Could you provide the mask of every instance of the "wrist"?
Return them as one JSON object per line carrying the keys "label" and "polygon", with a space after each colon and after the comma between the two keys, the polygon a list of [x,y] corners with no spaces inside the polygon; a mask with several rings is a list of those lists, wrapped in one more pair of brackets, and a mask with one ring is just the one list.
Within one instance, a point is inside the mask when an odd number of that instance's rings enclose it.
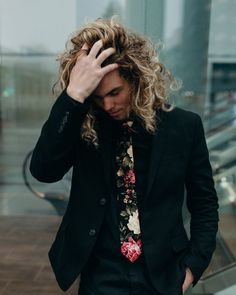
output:
{"label": "wrist", "polygon": [[84,102],[86,98],[83,94],[78,92],[74,91],[68,87],[67,86],[66,92],[68,96],[69,96],[73,99],[81,103],[85,103]]}

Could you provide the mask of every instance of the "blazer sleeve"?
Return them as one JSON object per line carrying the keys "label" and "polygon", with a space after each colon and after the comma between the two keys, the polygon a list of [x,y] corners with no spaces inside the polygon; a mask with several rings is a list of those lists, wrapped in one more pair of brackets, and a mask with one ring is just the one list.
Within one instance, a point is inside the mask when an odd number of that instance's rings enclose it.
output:
{"label": "blazer sleeve", "polygon": [[187,207],[191,215],[190,228],[190,250],[184,259],[184,264],[190,268],[194,276],[193,286],[195,286],[204,271],[208,266],[216,246],[216,235],[218,228],[218,223],[219,219],[218,212],[218,200],[214,184],[211,165],[209,161],[209,155],[206,143],[203,125],[200,115],[195,114],[195,133],[190,158],[188,165],[186,176]]}
{"label": "blazer sleeve", "polygon": [[75,152],[75,141],[80,134],[80,128],[89,108],[88,105],[76,101],[67,95],[66,91],[63,91],[54,104],[52,108],[49,116],[42,128],[40,136],[33,151],[30,166],[30,172],[37,180],[48,183],[59,181],[72,166]]}

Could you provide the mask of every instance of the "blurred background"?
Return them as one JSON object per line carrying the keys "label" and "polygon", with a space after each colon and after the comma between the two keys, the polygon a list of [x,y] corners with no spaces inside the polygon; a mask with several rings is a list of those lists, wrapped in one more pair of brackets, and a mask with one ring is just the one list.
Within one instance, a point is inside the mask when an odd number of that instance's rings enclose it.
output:
{"label": "blurred background", "polygon": [[[0,295],[22,294],[41,295],[64,294],[57,286],[48,261],[47,253],[67,204],[70,184],[70,172],[61,182],[54,184],[40,184],[29,175],[28,166],[32,150],[39,135],[41,127],[46,118],[55,99],[52,95],[51,89],[57,78],[58,65],[56,61],[57,55],[64,50],[65,43],[72,33],[87,21],[116,14],[129,27],[148,36],[156,43],[161,43],[160,59],[175,75],[183,81],[183,86],[179,93],[169,99],[177,105],[200,114],[203,120],[220,206],[220,226],[217,238],[217,247],[211,263],[197,286],[192,289],[192,294],[207,294],[236,295],[236,49],[236,16],[236,0],[96,0],[92,1],[72,0],[7,0],[0,0],[0,189]],[[77,281],[66,294],[77,294]],[[184,207],[183,212],[187,229],[189,224],[189,215]]]}

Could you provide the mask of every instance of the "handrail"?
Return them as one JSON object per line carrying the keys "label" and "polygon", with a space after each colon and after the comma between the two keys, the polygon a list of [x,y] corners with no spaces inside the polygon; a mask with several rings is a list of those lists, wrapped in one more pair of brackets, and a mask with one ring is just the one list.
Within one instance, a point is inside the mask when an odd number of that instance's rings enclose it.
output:
{"label": "handrail", "polygon": [[220,274],[230,269],[235,268],[236,268],[236,262],[234,262],[230,263],[231,264],[225,266],[218,270],[209,274],[208,274],[201,278],[202,281],[206,280],[210,278]]}
{"label": "handrail", "polygon": [[[226,142],[236,139],[236,125],[232,125],[228,127],[227,127],[222,131],[214,134],[214,135],[209,136],[206,138],[207,144],[209,150],[212,150],[219,145],[225,142]],[[222,137],[222,133],[223,131],[223,135]]]}
{"label": "handrail", "polygon": [[44,193],[37,190],[31,185],[29,181],[27,176],[28,162],[31,156],[33,151],[30,151],[26,156],[24,160],[22,168],[22,172],[24,183],[29,190],[36,196],[47,201],[51,203],[55,209],[59,216],[65,215],[64,214],[64,213],[67,207],[69,198],[64,194],[57,192],[46,192]]}
{"label": "handrail", "polygon": [[23,163],[22,170],[22,174],[24,182],[27,188],[35,195],[40,198],[45,198],[45,193],[40,192],[38,191],[32,187],[28,180],[27,173],[26,174],[27,166],[28,162],[33,152],[33,150],[31,150],[26,156]]}
{"label": "handrail", "polygon": [[[218,109],[211,110],[210,112],[205,115],[204,114],[204,119],[208,119],[207,120],[213,116],[219,114],[217,113],[221,113],[223,111],[227,110],[234,105],[236,106],[236,99],[232,99],[229,104],[228,102],[226,105],[227,106],[222,107]],[[209,108],[210,110],[210,107]]]}
{"label": "handrail", "polygon": [[224,122],[220,125],[216,127],[211,128],[207,130],[206,131],[206,136],[210,136],[212,133],[216,133],[216,132],[221,130],[225,127],[231,123],[235,120],[236,120],[236,116],[232,117],[234,118],[231,118],[228,120]]}

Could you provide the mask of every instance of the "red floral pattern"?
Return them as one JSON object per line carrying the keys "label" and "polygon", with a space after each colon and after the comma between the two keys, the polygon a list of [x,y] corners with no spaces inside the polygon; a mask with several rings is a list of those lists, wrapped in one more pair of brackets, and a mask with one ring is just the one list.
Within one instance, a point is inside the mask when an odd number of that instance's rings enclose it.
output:
{"label": "red floral pattern", "polygon": [[135,175],[133,170],[129,170],[124,177],[125,186],[127,186],[128,188],[129,184],[135,184]]}
{"label": "red floral pattern", "polygon": [[129,237],[128,240],[128,242],[123,242],[121,245],[121,250],[122,254],[128,258],[132,263],[140,256],[141,252],[141,239],[139,239],[136,243],[132,237]]}

